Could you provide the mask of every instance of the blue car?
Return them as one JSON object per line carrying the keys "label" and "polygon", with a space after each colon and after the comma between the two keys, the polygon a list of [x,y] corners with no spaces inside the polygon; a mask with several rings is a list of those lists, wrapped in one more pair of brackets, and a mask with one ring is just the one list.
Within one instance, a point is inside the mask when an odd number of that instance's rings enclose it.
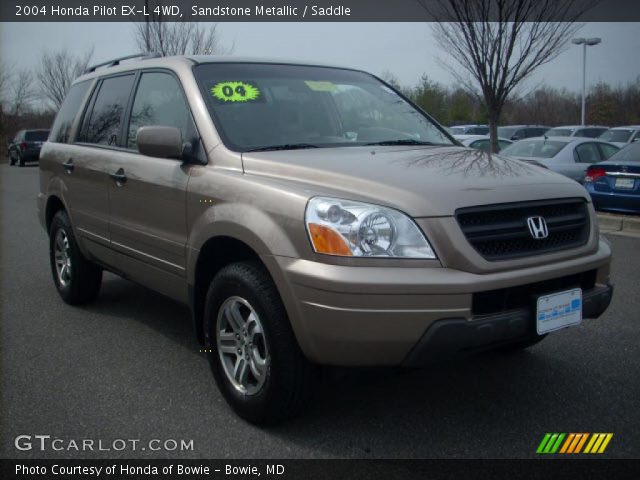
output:
{"label": "blue car", "polygon": [[603,162],[592,165],[587,169],[585,179],[585,187],[589,192],[596,209],[601,210],[629,213],[640,213],[640,143],[636,142],[628,145]]}

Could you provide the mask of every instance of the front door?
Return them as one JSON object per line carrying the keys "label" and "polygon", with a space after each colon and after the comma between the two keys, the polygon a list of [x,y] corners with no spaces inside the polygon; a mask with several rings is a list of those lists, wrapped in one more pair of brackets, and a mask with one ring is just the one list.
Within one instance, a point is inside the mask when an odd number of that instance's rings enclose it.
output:
{"label": "front door", "polygon": [[171,73],[162,71],[145,71],[140,76],[132,104],[123,145],[126,151],[116,157],[111,165],[109,193],[109,228],[112,248],[116,256],[116,267],[128,276],[167,295],[182,301],[186,299],[186,246],[187,240],[186,193],[191,165],[175,159],[155,158],[140,154],[137,149],[136,136],[138,128],[147,125],[156,125],[176,127],[180,129],[185,142],[189,142],[195,135],[196,130],[179,81]]}

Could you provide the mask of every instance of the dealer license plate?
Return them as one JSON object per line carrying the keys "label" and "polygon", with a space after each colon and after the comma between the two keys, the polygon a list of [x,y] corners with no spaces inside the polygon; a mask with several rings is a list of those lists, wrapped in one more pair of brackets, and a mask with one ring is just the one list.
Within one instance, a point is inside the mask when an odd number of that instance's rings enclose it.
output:
{"label": "dealer license plate", "polygon": [[635,180],[632,178],[617,178],[615,181],[615,188],[618,189],[633,189]]}
{"label": "dealer license plate", "polygon": [[580,324],[582,319],[582,293],[581,289],[577,288],[572,290],[556,293],[539,297],[537,301],[536,317],[537,321],[537,333],[540,335],[561,329]]}

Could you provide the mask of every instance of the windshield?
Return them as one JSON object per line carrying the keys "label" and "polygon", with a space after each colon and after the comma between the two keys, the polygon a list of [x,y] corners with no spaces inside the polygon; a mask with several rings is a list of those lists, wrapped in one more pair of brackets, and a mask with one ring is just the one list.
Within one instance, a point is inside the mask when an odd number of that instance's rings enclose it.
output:
{"label": "windshield", "polygon": [[634,130],[609,130],[601,134],[598,138],[605,141],[616,142],[628,142]]}
{"label": "windshield", "polygon": [[623,161],[640,162],[640,143],[633,143],[623,148],[610,157],[607,161],[608,162]]}
{"label": "windshield", "polygon": [[274,64],[211,63],[196,66],[194,70],[210,112],[226,145],[235,151],[245,151],[275,148],[282,149],[348,146],[382,143],[393,144],[423,144],[454,145],[445,132],[392,90],[370,75],[361,72],[332,68]]}
{"label": "windshield", "polygon": [[521,140],[521,141],[514,143],[500,152],[505,155],[509,155],[521,157],[544,158],[552,158],[568,144],[564,142],[537,140]]}
{"label": "windshield", "polygon": [[548,130],[545,135],[548,137],[555,136],[567,137],[571,136],[573,131],[570,129],[555,128]]}
{"label": "windshield", "polygon": [[25,141],[41,141],[43,142],[47,140],[49,133],[49,131],[27,131],[25,134]]}

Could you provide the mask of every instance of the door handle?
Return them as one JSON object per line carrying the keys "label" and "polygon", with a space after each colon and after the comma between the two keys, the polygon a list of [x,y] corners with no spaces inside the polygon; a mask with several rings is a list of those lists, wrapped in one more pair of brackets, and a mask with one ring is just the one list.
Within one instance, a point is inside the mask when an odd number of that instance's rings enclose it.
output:
{"label": "door handle", "polygon": [[73,161],[71,158],[62,164],[62,165],[64,169],[65,169],[67,173],[71,173],[74,169]]}
{"label": "door handle", "polygon": [[115,172],[109,174],[110,177],[118,183],[125,183],[127,179],[127,178],[122,167]]}

